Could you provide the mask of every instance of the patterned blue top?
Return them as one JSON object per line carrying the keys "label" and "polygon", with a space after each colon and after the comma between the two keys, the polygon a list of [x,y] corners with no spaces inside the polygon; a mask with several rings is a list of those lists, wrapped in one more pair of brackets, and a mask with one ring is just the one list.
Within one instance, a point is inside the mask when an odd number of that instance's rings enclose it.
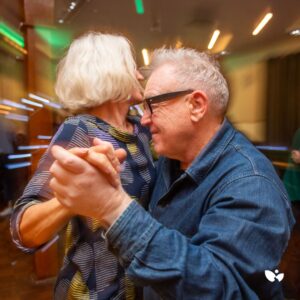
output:
{"label": "patterned blue top", "polygon": [[[14,242],[21,250],[31,253],[41,248],[35,249],[27,248],[22,245],[19,233],[19,223],[24,210],[31,205],[54,198],[52,191],[49,187],[50,174],[49,169],[53,162],[53,158],[49,148],[53,145],[60,145],[67,149],[74,147],[88,147],[92,145],[92,140],[96,137],[112,143],[115,149],[122,148],[127,151],[127,158],[123,165],[121,176],[121,181],[124,189],[129,195],[143,205],[147,204],[150,190],[155,178],[155,171],[150,148],[150,134],[148,130],[140,125],[138,116],[127,116],[134,125],[134,130],[133,134],[118,130],[102,120],[90,115],[79,115],[68,119],[61,125],[53,139],[48,150],[41,159],[37,170],[27,186],[21,198],[16,202],[11,221],[11,230]],[[54,299],[134,299],[134,289],[132,283],[124,276],[124,271],[113,254],[108,250],[105,241],[102,236],[102,230],[96,220],[77,216],[72,219],[66,229],[66,253],[62,267],[58,275]]]}

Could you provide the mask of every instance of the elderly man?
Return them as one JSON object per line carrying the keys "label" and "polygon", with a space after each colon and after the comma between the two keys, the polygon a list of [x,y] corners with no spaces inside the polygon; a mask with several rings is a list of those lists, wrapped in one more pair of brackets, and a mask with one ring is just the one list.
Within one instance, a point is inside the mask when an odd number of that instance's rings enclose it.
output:
{"label": "elderly man", "polygon": [[[151,129],[155,151],[161,156],[158,162],[158,176],[147,212],[124,192],[121,186],[113,187],[95,165],[104,169],[109,166],[112,150],[99,154],[91,149],[89,159],[95,166],[59,147],[54,147],[52,153],[57,160],[51,168],[53,177],[51,185],[61,203],[79,214],[97,218],[104,228],[108,246],[118,256],[128,275],[136,284],[144,286],[144,299],[283,299],[277,267],[290,237],[290,232],[294,222],[286,192],[271,164],[244,136],[235,130],[225,117],[228,100],[228,89],[227,84],[216,63],[208,55],[189,49],[160,49],[155,52],[152,61],[152,72],[145,89],[145,112],[141,122]],[[274,276],[270,282],[265,276],[265,270],[270,270]]]}

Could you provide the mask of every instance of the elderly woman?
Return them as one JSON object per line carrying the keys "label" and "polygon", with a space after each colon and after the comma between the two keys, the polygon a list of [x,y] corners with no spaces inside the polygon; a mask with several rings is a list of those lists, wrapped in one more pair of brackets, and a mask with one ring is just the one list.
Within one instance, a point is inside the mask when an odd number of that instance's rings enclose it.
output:
{"label": "elderly woman", "polygon": [[[104,141],[110,141],[116,149],[121,148],[127,152],[127,158],[121,170],[121,182],[124,189],[137,201],[144,204],[147,200],[150,188],[154,180],[155,171],[149,146],[150,135],[148,131],[141,127],[138,116],[130,116],[129,109],[132,103],[142,101],[141,87],[138,81],[138,75],[130,44],[124,37],[115,35],[96,33],[89,33],[73,41],[66,55],[59,64],[56,85],[56,92],[64,107],[75,114],[71,117],[67,118],[54,137],[50,146],[57,144],[67,149],[76,147],[87,148],[93,145],[93,139],[97,137]],[[53,162],[52,152],[48,150],[40,161],[38,168],[15,207],[11,222],[11,228],[14,241],[19,248],[27,252],[33,252],[39,249],[52,240],[62,228],[66,226],[66,253],[63,265],[58,275],[55,291],[55,299],[134,299],[134,289],[130,281],[125,278],[124,271],[112,253],[107,248],[103,236],[103,230],[95,220],[73,215],[71,211],[61,205],[49,187],[50,176],[49,168]]]}

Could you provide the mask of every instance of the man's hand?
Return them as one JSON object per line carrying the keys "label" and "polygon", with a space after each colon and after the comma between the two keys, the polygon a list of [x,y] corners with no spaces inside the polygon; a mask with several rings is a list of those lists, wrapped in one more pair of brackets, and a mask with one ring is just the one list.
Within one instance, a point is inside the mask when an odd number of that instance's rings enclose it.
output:
{"label": "man's hand", "polygon": [[[94,153],[90,156],[89,160],[97,160],[97,166],[101,171],[100,171],[83,159],[64,149],[58,146],[52,146],[52,154],[56,160],[50,168],[53,178],[50,182],[50,186],[53,190],[58,201],[63,205],[69,208],[73,213],[98,219],[104,227],[108,227],[119,217],[132,201],[128,195],[123,191],[119,178],[112,186],[106,177],[108,174],[117,173],[111,164],[106,155],[102,154],[101,162],[93,156],[100,153]],[[85,154],[82,156],[86,159],[90,154]],[[103,170],[105,174],[100,172]]]}

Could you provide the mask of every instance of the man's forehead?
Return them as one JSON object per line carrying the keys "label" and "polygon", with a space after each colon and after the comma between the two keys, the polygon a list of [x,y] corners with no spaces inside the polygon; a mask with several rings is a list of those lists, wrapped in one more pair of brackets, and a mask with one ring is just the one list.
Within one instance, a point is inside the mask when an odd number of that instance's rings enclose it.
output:
{"label": "man's forehead", "polygon": [[176,86],[177,83],[175,78],[173,74],[174,74],[174,69],[167,65],[165,65],[153,71],[153,72],[148,79],[148,80],[145,87],[145,91],[144,93],[146,98],[151,97],[157,95],[161,93],[169,92],[173,91]]}

